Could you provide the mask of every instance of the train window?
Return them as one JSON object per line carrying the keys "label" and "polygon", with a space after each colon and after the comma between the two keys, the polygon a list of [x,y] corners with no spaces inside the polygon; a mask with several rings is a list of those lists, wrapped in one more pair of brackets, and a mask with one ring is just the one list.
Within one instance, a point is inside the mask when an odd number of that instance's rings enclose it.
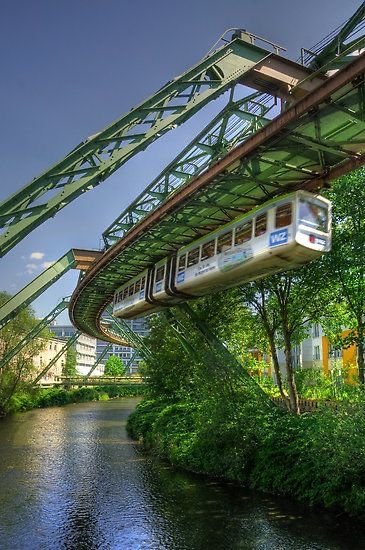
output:
{"label": "train window", "polygon": [[251,239],[252,231],[252,221],[246,223],[241,226],[236,227],[235,234],[235,245],[239,245],[244,243],[250,240]]}
{"label": "train window", "polygon": [[262,235],[266,232],[267,224],[267,213],[264,213],[263,215],[257,216],[255,224],[255,237],[261,236]]}
{"label": "train window", "polygon": [[186,254],[184,254],[179,257],[178,268],[178,272],[184,271],[185,270],[186,260]]}
{"label": "train window", "polygon": [[145,281],[146,279],[144,275],[141,280],[140,290],[143,291],[145,288]]}
{"label": "train window", "polygon": [[190,267],[198,263],[199,259],[199,246],[198,248],[188,251],[187,263],[187,267]]}
{"label": "train window", "polygon": [[165,265],[161,265],[156,271],[155,281],[156,283],[163,280],[164,279],[165,269]]}
{"label": "train window", "polygon": [[292,222],[292,205],[291,203],[287,203],[276,208],[276,213],[275,224],[276,228],[280,228],[285,227],[291,224]]}
{"label": "train window", "polygon": [[306,200],[300,200],[299,205],[299,222],[312,228],[318,230],[326,232],[328,229],[328,207],[324,205],[319,205],[310,201]]}
{"label": "train window", "polygon": [[202,245],[201,254],[201,261],[203,261],[209,258],[214,256],[215,252],[215,239],[211,241]]}
{"label": "train window", "polygon": [[128,296],[132,296],[134,293],[134,284],[130,285],[128,294],[130,295]]}
{"label": "train window", "polygon": [[139,281],[136,281],[135,286],[135,293],[139,293],[140,291],[141,284],[141,280],[137,280]]}
{"label": "train window", "polygon": [[218,254],[232,246],[232,230],[228,232],[223,234],[218,237],[217,242],[217,252]]}
{"label": "train window", "polygon": [[123,299],[126,299],[128,296],[128,287],[126,287],[123,292]]}

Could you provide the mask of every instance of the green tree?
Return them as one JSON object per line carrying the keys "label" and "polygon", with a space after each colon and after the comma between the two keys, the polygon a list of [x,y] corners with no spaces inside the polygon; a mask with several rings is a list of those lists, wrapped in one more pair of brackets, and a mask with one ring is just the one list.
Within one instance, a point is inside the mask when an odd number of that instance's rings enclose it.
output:
{"label": "green tree", "polygon": [[[50,335],[48,331],[44,330],[38,337],[27,344],[10,362],[0,369],[0,412],[7,412],[11,405],[11,399],[16,391],[25,390],[29,388],[29,382],[32,374],[36,370],[33,363],[34,357],[40,353],[46,346],[46,342]],[[6,356],[30,331],[38,322],[31,308],[28,307],[23,310],[0,331],[0,358]],[[11,296],[5,292],[0,292],[0,306],[7,302]]]}
{"label": "green tree", "polygon": [[326,196],[333,202],[332,252],[323,259],[323,273],[328,281],[335,281],[338,290],[334,296],[336,301],[345,305],[345,311],[342,315],[342,324],[350,328],[350,334],[342,343],[344,347],[355,343],[357,347],[357,364],[359,372],[359,380],[363,385],[365,381],[364,364],[365,330],[365,187],[364,183],[365,177],[365,169],[362,168],[335,181]]}
{"label": "green tree", "polygon": [[186,395],[194,392],[196,387],[196,367],[188,350],[183,347],[175,331],[164,315],[155,315],[149,318],[149,335],[144,338],[144,342],[151,352],[151,357],[140,366],[141,373],[146,379],[150,394],[154,397],[161,397],[165,399],[174,400]]}
{"label": "green tree", "polygon": [[107,360],[105,366],[104,374],[108,376],[123,376],[125,373],[125,366],[119,356],[111,355]]}
{"label": "green tree", "polygon": [[64,365],[62,370],[62,374],[65,376],[73,376],[77,375],[77,367],[76,369],[77,362],[77,356],[75,348],[72,346],[67,350],[66,355],[66,357]]}
{"label": "green tree", "polygon": [[[242,297],[246,304],[251,308],[252,312],[265,331],[269,345],[279,390],[287,406],[292,412],[299,414],[299,403],[294,374],[293,357],[293,346],[297,345],[306,337],[308,329],[313,322],[317,321],[324,315],[331,291],[330,285],[324,285],[321,276],[319,261],[308,264],[297,270],[271,276],[248,284],[242,287]],[[290,395],[286,398],[277,355],[277,348],[283,348],[285,355],[285,372]]]}

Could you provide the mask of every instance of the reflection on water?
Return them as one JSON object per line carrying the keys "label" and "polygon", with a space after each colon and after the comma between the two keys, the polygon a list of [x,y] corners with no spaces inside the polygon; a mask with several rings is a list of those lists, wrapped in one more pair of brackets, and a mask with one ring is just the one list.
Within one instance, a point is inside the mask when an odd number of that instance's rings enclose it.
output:
{"label": "reflection on water", "polygon": [[174,470],[166,464],[145,456],[141,448],[127,437],[125,430],[127,416],[136,403],[133,398],[106,402],[90,403],[33,411],[0,421],[0,549],[169,549],[299,549],[365,549],[365,530],[348,520],[338,519],[321,511],[311,512],[293,502],[256,494],[235,486]]}

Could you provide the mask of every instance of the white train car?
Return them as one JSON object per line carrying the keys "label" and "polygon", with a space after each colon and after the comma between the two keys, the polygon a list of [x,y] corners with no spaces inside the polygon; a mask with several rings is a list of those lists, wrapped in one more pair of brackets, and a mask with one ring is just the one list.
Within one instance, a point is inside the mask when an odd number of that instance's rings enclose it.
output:
{"label": "white train car", "polygon": [[185,300],[204,295],[217,290],[227,288],[253,280],[269,274],[296,268],[330,250],[331,244],[331,204],[326,198],[303,191],[299,191],[282,197],[274,199],[250,212],[233,220],[219,229],[182,248],[174,255],[159,262],[151,269],[144,272],[117,291],[114,303],[114,315],[126,318],[132,318],[151,313]]}

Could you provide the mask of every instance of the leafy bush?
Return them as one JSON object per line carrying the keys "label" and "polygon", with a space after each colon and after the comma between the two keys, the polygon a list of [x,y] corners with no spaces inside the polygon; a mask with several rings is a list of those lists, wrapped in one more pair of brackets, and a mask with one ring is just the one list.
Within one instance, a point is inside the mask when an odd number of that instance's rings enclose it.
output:
{"label": "leafy bush", "polygon": [[60,406],[71,403],[95,401],[102,400],[104,401],[110,398],[123,397],[127,396],[130,397],[145,395],[146,391],[144,384],[132,384],[129,386],[115,386],[89,387],[84,387],[72,389],[56,388],[30,389],[14,394],[11,399],[8,407],[7,412],[12,413],[25,411],[34,408],[42,408],[54,406]]}
{"label": "leafy bush", "polygon": [[140,403],[128,420],[128,430],[132,436],[143,440],[147,447],[160,456],[168,458],[172,463],[191,470],[238,481],[248,486],[267,492],[290,495],[313,505],[321,505],[331,508],[341,509],[352,515],[365,516],[365,399],[361,403],[341,405],[335,410],[324,406],[318,412],[299,416],[292,415],[252,396],[245,389],[236,391],[231,401],[216,396],[196,401],[184,401],[173,403],[160,400],[147,400]]}

